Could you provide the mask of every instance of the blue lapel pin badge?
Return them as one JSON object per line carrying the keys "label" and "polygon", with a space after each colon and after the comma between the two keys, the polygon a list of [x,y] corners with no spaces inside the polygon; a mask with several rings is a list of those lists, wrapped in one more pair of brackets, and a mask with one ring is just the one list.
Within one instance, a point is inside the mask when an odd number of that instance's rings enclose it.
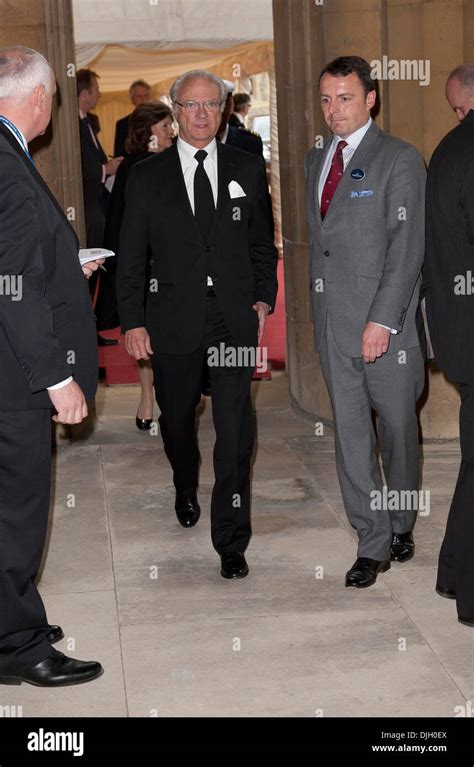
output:
{"label": "blue lapel pin badge", "polygon": [[356,180],[361,180],[365,178],[365,172],[361,169],[357,168],[351,171],[351,177]]}

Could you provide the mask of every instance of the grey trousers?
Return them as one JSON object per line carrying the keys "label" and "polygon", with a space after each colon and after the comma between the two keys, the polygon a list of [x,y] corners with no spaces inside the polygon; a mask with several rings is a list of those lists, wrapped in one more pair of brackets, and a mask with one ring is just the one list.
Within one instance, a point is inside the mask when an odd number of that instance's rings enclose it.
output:
{"label": "grey trousers", "polygon": [[[382,561],[390,558],[390,545],[393,533],[402,533],[412,530],[416,519],[416,503],[412,501],[419,488],[419,453],[416,403],[424,387],[424,361],[419,347],[407,349],[405,362],[399,362],[404,358],[397,353],[387,353],[373,363],[365,363],[362,359],[343,356],[337,347],[328,317],[325,333],[320,350],[321,367],[333,406],[335,430],[336,462],[339,481],[345,508],[349,521],[356,530],[359,538],[358,555]],[[372,410],[377,413],[380,449],[387,490],[382,493],[382,478],[376,455],[377,436],[373,425]]]}

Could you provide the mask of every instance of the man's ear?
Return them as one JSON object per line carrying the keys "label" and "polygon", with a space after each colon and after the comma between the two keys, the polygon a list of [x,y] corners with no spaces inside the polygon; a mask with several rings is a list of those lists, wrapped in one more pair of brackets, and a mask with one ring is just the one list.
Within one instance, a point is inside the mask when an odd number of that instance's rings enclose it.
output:
{"label": "man's ear", "polygon": [[367,95],[366,103],[370,110],[374,107],[376,100],[377,95],[376,90],[371,90]]}
{"label": "man's ear", "polygon": [[45,88],[43,84],[39,84],[34,88],[33,93],[33,98],[34,104],[40,112],[44,111],[46,103],[46,93]]}

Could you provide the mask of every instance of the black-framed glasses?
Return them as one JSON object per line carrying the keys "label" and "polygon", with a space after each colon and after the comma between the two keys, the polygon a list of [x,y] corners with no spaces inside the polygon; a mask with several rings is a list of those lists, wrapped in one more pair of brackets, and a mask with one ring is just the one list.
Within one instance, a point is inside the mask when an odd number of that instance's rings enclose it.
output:
{"label": "black-framed glasses", "polygon": [[192,113],[197,111],[200,105],[207,111],[214,112],[218,110],[223,102],[216,100],[212,100],[200,101],[188,100],[182,103],[178,101],[173,102],[184,108],[186,112]]}

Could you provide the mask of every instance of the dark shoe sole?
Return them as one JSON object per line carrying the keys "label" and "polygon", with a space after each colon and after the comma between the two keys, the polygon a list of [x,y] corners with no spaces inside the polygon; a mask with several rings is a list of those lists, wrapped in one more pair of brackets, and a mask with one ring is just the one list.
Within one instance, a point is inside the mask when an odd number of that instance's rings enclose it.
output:
{"label": "dark shoe sole", "polygon": [[23,683],[27,683],[39,687],[53,687],[72,686],[88,682],[98,678],[104,673],[104,669],[102,667],[100,671],[87,677],[76,680],[69,680],[59,683],[52,683],[48,684],[43,682],[38,682],[14,676],[8,677],[0,677],[0,684],[7,685],[20,685]]}
{"label": "dark shoe sole", "polygon": [[448,599],[455,599],[456,597],[456,593],[454,590],[447,588],[439,586],[436,586],[435,590],[438,595]]}
{"label": "dark shoe sole", "polygon": [[376,581],[378,575],[387,571],[391,568],[391,563],[387,562],[379,569],[375,578],[367,583],[363,584],[349,583],[345,582],[345,586],[348,587],[363,588],[367,588],[373,585]]}
{"label": "dark shoe sole", "polygon": [[462,616],[458,616],[458,622],[462,624],[470,627],[474,627],[474,619],[471,619],[465,618]]}
{"label": "dark shoe sole", "polygon": [[238,573],[234,574],[231,574],[225,573],[223,569],[221,569],[221,576],[226,579],[240,579],[246,577],[249,573],[249,569],[247,566],[247,568]]}

